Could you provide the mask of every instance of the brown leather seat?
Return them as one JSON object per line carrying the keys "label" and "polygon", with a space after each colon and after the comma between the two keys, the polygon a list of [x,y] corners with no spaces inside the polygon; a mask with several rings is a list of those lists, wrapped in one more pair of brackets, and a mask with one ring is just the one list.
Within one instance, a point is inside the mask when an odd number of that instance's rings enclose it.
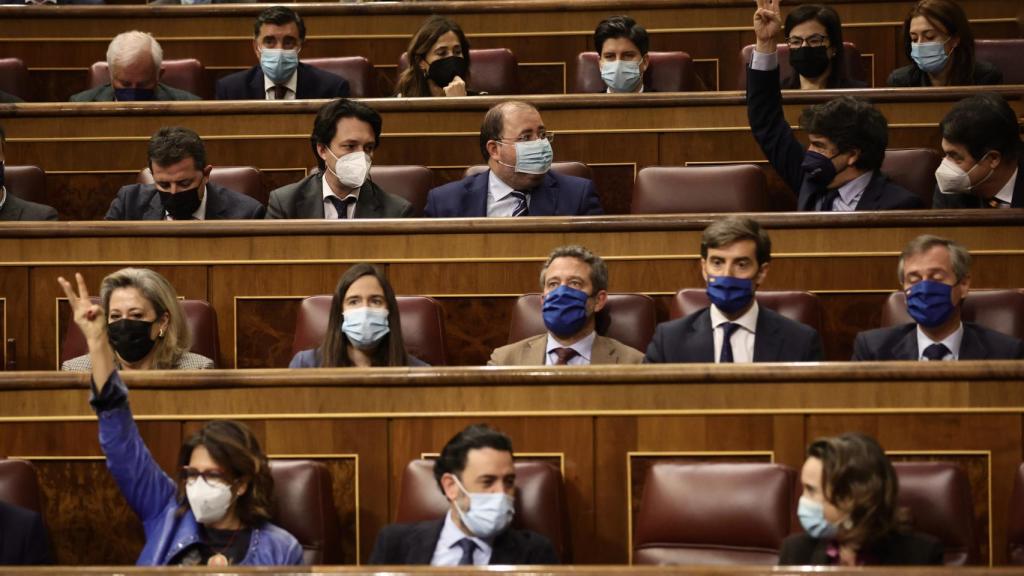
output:
{"label": "brown leather seat", "polygon": [[[553,162],[551,166],[551,170],[562,175],[576,176],[576,177],[593,180],[593,171],[589,166],[581,162],[569,161],[563,162]],[[487,165],[480,164],[468,167],[464,173],[464,177],[470,176],[487,171],[489,169]]]}
{"label": "brown leather seat", "polygon": [[2,58],[0,61],[0,90],[8,93],[27,101],[31,99],[31,88],[27,68],[22,60],[18,58]]}
{"label": "brown leather seat", "polygon": [[887,149],[881,169],[892,181],[912,192],[921,198],[927,208],[931,208],[933,195],[936,185],[934,173],[942,161],[942,155],[935,150],[924,148],[914,149]]}
{"label": "brown leather seat", "polygon": [[[515,462],[516,479],[515,518],[513,524],[516,528],[527,529],[547,536],[551,541],[563,564],[571,563],[572,557],[570,529],[562,476],[558,468],[548,462]],[[441,519],[450,508],[434,477],[432,460],[414,460],[408,464],[402,476],[396,519],[399,524]]]}
{"label": "brown leather seat", "polygon": [[[398,296],[397,300],[400,314],[403,337],[408,353],[433,366],[446,366],[446,343],[444,327],[444,315],[440,304],[432,298],[421,296]],[[293,342],[293,355],[300,351],[321,345],[326,332],[332,295],[317,295],[305,298],[300,307]]]}
{"label": "brown leather seat", "polygon": [[7,165],[5,169],[5,185],[7,190],[17,197],[30,201],[46,204],[47,193],[45,172],[37,166],[19,166]]}
{"label": "brown leather seat", "polygon": [[[628,293],[609,293],[606,306],[597,316],[597,334],[613,338],[640,351],[645,351],[649,342],[653,335],[656,322],[655,302],[648,295]],[[512,312],[508,342],[513,343],[529,337],[546,333],[546,329],[542,316],[542,294],[530,293],[519,298]]]}
{"label": "brown leather seat", "polygon": [[[648,52],[650,64],[644,78],[645,91],[662,92],[681,92],[702,90],[703,88],[695,73],[692,59],[687,52],[675,51],[671,52]],[[595,52],[581,52],[577,58],[577,67],[575,79],[572,89],[572,93],[604,93],[607,88],[600,75],[599,55]]]}
{"label": "brown leather seat", "polygon": [[[860,51],[852,42],[844,42],[844,48],[843,55],[847,78],[858,81],[866,82],[869,88],[871,84],[865,72]],[[780,78],[785,79],[795,73],[789,62],[789,47],[785,44],[779,44],[777,48],[780,74]],[[743,65],[739,71],[739,89],[743,91],[746,87],[746,68],[751,60],[754,45],[747,45],[741,51],[740,61]]]}
{"label": "brown leather seat", "polygon": [[1024,59],[1024,38],[1015,38],[1011,39],[975,39],[975,58],[992,64],[999,68],[1003,76],[1003,84],[1024,84],[1024,68],[1021,64]]}
{"label": "brown leather seat", "polygon": [[[206,300],[180,300],[192,334],[193,341],[190,351],[210,358],[215,364],[219,364],[219,352],[217,316],[212,306]],[[77,325],[69,319],[61,345],[60,362],[88,353],[85,339]],[[92,297],[93,302],[100,304],[100,297]]]}
{"label": "brown leather seat", "polygon": [[372,64],[367,58],[360,56],[302,59],[303,63],[321,69],[339,76],[347,80],[350,90],[350,98],[370,98],[378,96],[377,83],[375,70]]}
{"label": "brown leather seat", "polygon": [[[970,290],[963,304],[962,317],[964,321],[973,322],[985,327],[1024,340],[1024,290],[1001,289],[1001,290]],[[898,291],[890,294],[882,310],[881,327],[885,327],[915,322],[906,311],[906,296],[904,292]]]}
{"label": "brown leather seat", "polygon": [[428,192],[433,186],[433,175],[430,169],[422,166],[410,165],[402,165],[384,166],[372,165],[370,171],[370,179],[384,191],[401,197],[413,204],[416,217],[421,217],[426,203]]}
{"label": "brown leather seat", "polygon": [[[519,94],[518,65],[515,55],[508,48],[493,48],[489,49],[470,49],[469,79],[468,88],[473,91],[486,93],[491,95],[512,94]],[[409,66],[407,53],[403,52],[399,60],[398,73],[400,74]]]}
{"label": "brown leather seat", "polygon": [[[823,315],[820,301],[817,296],[809,292],[793,291],[760,291],[756,292],[755,297],[759,305],[772,310],[788,318],[812,327],[821,334],[823,329]],[[709,306],[710,302],[704,289],[689,288],[680,290],[673,299],[670,305],[670,319],[680,318],[698,311]]]}
{"label": "brown leather seat", "polygon": [[274,523],[291,533],[303,547],[303,560],[306,565],[339,564],[345,563],[342,545],[340,518],[334,504],[331,472],[324,464],[311,460],[271,460],[269,464],[274,483],[274,494],[272,516]]}
{"label": "brown leather seat", "polygon": [[690,167],[647,167],[640,170],[635,182],[631,204],[631,214],[734,212],[756,212],[767,211],[769,207],[766,179],[761,168],[748,164]]}
{"label": "brown leather seat", "polygon": [[[249,166],[216,166],[211,170],[210,181],[214,184],[251,197],[266,205],[268,199],[268,195],[263,186],[261,173],[257,168]],[[137,182],[141,184],[150,184],[154,182],[150,169],[146,168],[138,173]]]}
{"label": "brown leather seat", "polygon": [[633,563],[641,564],[776,564],[783,539],[792,531],[797,490],[796,471],[783,465],[763,463],[700,463],[658,462],[648,469],[636,521]]}
{"label": "brown leather seat", "polygon": [[42,511],[41,500],[36,471],[31,463],[23,460],[9,459],[0,459],[0,501],[41,513]]}
{"label": "brown leather seat", "polygon": [[1009,524],[1007,537],[1008,541],[1008,562],[1013,565],[1024,565],[1024,463],[1018,467],[1015,475],[1013,491],[1010,503]]}
{"label": "brown leather seat", "polygon": [[[188,58],[190,59],[164,60],[162,66],[163,73],[159,81],[163,84],[186,91],[198,96],[202,96],[207,92],[204,88],[205,78],[205,68],[199,60]],[[104,60],[95,63],[90,67],[88,81],[91,89],[111,82],[108,65]]]}
{"label": "brown leather seat", "polygon": [[982,562],[977,536],[977,532],[970,486],[965,472],[954,464],[939,462],[895,462],[894,466],[899,482],[899,506],[909,508],[914,529],[938,538],[944,546],[946,565],[976,565]]}

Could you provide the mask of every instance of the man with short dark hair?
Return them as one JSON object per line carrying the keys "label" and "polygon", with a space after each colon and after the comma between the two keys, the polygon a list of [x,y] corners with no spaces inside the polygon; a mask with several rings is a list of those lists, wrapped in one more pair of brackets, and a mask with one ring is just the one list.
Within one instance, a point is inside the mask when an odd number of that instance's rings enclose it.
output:
{"label": "man with short dark hair", "polygon": [[405,218],[414,216],[414,209],[410,202],[399,196],[385,192],[370,179],[369,174],[374,152],[379,146],[383,120],[375,110],[358,101],[346,99],[337,99],[322,106],[315,119],[310,139],[313,154],[320,169],[300,181],[271,191],[268,206],[267,219],[319,219],[336,220],[374,218]]}
{"label": "man with short dark hair", "polygon": [[207,165],[205,148],[198,134],[188,128],[178,127],[164,127],[154,134],[148,145],[148,164],[154,184],[131,184],[120,188],[105,217],[106,220],[224,220],[263,219],[265,207],[256,199],[209,182],[213,166]]}
{"label": "man with short dark hair", "polygon": [[512,443],[508,436],[483,424],[469,426],[448,441],[434,465],[434,474],[440,489],[449,503],[449,511],[440,519],[410,524],[396,524],[385,527],[379,534],[369,561],[371,565],[422,565],[445,566],[472,565],[518,565],[559,564],[559,559],[549,538],[534,532],[510,527],[514,516],[515,478]]}
{"label": "man with short dark hair", "polygon": [[49,206],[25,200],[13,194],[6,185],[6,157],[5,153],[6,143],[5,132],[0,126],[0,221],[31,221],[58,220],[58,215],[55,209]]}
{"label": "man with short dark hair", "polygon": [[701,245],[701,267],[711,305],[687,316],[658,325],[645,357],[645,363],[702,363],[794,362],[822,361],[823,353],[820,337],[815,329],[759,306],[755,297],[756,291],[767,275],[771,258],[771,239],[754,219],[739,217],[729,217],[715,221],[704,230]]}
{"label": "man with short dark hair", "polygon": [[935,174],[937,185],[933,198],[933,208],[1024,208],[1024,146],[1021,142],[1016,114],[1001,96],[994,94],[978,94],[964,99],[956,103],[940,124],[942,135],[942,147],[945,157]]}
{"label": "man with short dark hair", "polygon": [[306,32],[305,24],[297,12],[284,6],[275,6],[263,10],[258,16],[254,25],[253,49],[260,63],[247,70],[234,73],[218,80],[215,89],[215,100],[272,100],[325,99],[348,96],[350,91],[348,82],[340,76],[300,62],[299,55],[305,42]]}
{"label": "man with short dark hair", "polygon": [[162,75],[163,52],[161,46],[151,34],[139,31],[128,31],[117,35],[108,46],[106,58],[110,82],[72,95],[70,101],[75,102],[146,101],[188,101],[201,100],[198,96],[184,90],[172,87],[160,82]]}
{"label": "man with short dark hair", "polygon": [[649,38],[646,29],[629,16],[614,16],[601,21],[594,32],[594,46],[599,58],[601,77],[607,87],[607,92],[613,93],[645,92],[643,78],[649,66]]}
{"label": "man with short dark hair", "polygon": [[880,171],[888,140],[887,123],[883,115],[867,102],[846,96],[806,108],[800,118],[800,127],[807,132],[810,145],[806,152],[795,137],[783,114],[776,37],[782,26],[778,0],[759,0],[754,22],[757,42],[747,76],[747,101],[749,122],[754,136],[771,165],[793,191],[798,193],[797,208],[801,211],[861,211],[923,208],[922,199],[890,180]]}

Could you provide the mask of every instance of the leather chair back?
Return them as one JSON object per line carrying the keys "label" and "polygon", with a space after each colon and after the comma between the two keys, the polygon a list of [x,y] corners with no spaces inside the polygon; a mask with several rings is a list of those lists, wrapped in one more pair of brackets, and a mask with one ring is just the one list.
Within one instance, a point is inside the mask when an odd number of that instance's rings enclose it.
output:
{"label": "leather chair back", "polygon": [[25,200],[46,204],[47,193],[45,172],[37,166],[20,166],[6,165],[5,170],[5,188],[14,195]]}
{"label": "leather chair back", "polygon": [[[574,176],[590,180],[593,180],[593,170],[587,165],[581,162],[569,161],[564,162],[553,162],[550,170],[562,175]],[[464,173],[464,177],[471,176],[480,173],[485,172],[489,169],[487,165],[481,164],[468,167]]]}
{"label": "leather chair back", "polygon": [[[847,78],[868,83],[869,88],[870,84],[863,66],[860,50],[851,42],[844,42],[843,56]],[[792,76],[795,72],[789,62],[789,47],[784,43],[777,46],[780,75],[781,80]],[[741,51],[741,68],[739,72],[739,90],[746,90],[746,68],[751,61],[754,45],[747,45]]]}
{"label": "leather chair back", "polygon": [[[206,300],[180,300],[181,304],[192,335],[193,341],[190,351],[210,358],[215,364],[219,364],[219,354],[218,331],[216,312]],[[69,319],[62,342],[60,353],[60,362],[86,354],[88,351],[84,336],[78,326]],[[92,302],[100,304],[100,297],[92,297]]]}
{"label": "leather chair back", "polygon": [[18,58],[2,58],[0,61],[0,90],[8,93],[27,101],[30,100],[31,90],[27,68],[22,60]]}
{"label": "leather chair back", "polygon": [[942,155],[935,150],[924,148],[913,149],[887,149],[881,169],[891,180],[920,197],[924,203],[926,208],[930,208],[932,204],[932,199],[936,184],[934,173],[942,161]]}
{"label": "leather chair back", "polygon": [[274,498],[272,516],[274,523],[291,533],[303,547],[303,562],[307,565],[344,564],[345,560],[342,548],[341,526],[338,513],[334,505],[332,480],[330,471],[324,464],[311,460],[271,460],[269,464],[274,483]]}
{"label": "leather chair back", "polygon": [[337,75],[347,80],[350,88],[350,98],[372,98],[378,96],[376,76],[375,70],[371,62],[363,56],[302,59],[303,63]]}
{"label": "leather chair back", "polygon": [[760,212],[769,210],[769,197],[764,173],[760,168],[749,164],[690,167],[646,167],[639,171],[634,187],[631,205],[632,214],[735,212]]}
{"label": "leather chair back", "polygon": [[[184,90],[198,96],[202,96],[206,92],[204,88],[205,76],[205,68],[199,60],[189,59],[163,60],[162,65],[163,72],[160,82],[172,87]],[[95,62],[90,68],[88,81],[91,89],[111,82],[109,68],[106,61]]]}
{"label": "leather chair back", "polygon": [[[468,87],[472,91],[483,92],[491,95],[514,94],[519,94],[518,65],[515,55],[508,48],[493,48],[489,49],[470,49],[470,59]],[[399,59],[398,74],[402,73],[409,65],[408,55],[404,51]]]}
{"label": "leather chair back", "polygon": [[[821,304],[819,298],[812,293],[797,291],[764,291],[758,290],[755,295],[758,305],[772,310],[783,316],[811,327],[822,334],[823,328],[823,316]],[[710,302],[704,289],[689,288],[680,290],[673,299],[670,305],[670,319],[681,318],[709,306]]]}
{"label": "leather chair back", "polygon": [[32,464],[28,461],[11,459],[0,459],[0,501],[41,513],[42,509],[40,494],[36,472]]}
{"label": "leather chair back", "polygon": [[1024,564],[1024,463],[1017,468],[1014,478],[1014,485],[1010,505],[1008,536],[1008,560],[1010,564],[1019,566]]}
{"label": "leather chair back", "polygon": [[[678,92],[695,91],[703,89],[694,70],[692,58],[685,52],[675,51],[671,52],[648,52],[650,64],[644,78],[645,90],[659,92]],[[572,89],[572,93],[604,93],[607,87],[601,78],[600,72],[599,55],[595,52],[583,52],[578,55],[576,74]]]}
{"label": "leather chair back", "polygon": [[899,506],[909,508],[914,529],[938,538],[944,546],[946,565],[977,565],[982,564],[970,486],[965,472],[954,464],[939,462],[895,462],[894,466],[899,482]]}
{"label": "leather chair back", "polygon": [[[254,167],[248,166],[216,166],[211,170],[210,181],[214,184],[251,197],[266,205],[269,196],[264,190],[260,171]],[[149,167],[138,172],[137,183],[142,184],[153,184],[154,180]]]}
{"label": "leather chair back", "polygon": [[795,470],[782,465],[763,463],[698,463],[658,462],[648,469],[635,528],[633,563],[638,564],[776,564],[783,539],[792,531],[793,511],[797,497],[797,479]]}
{"label": "leather chair back", "polygon": [[402,197],[411,203],[415,210],[415,216],[421,217],[426,203],[428,193],[433,183],[431,170],[423,166],[407,165],[384,166],[372,165],[370,171],[370,179],[386,192]]}
{"label": "leather chair back", "polygon": [[[609,293],[606,306],[597,316],[597,333],[615,339],[642,352],[646,350],[656,325],[655,303],[648,295],[627,293]],[[518,299],[512,313],[508,342],[512,343],[530,337],[546,333],[542,315],[542,294],[530,293],[522,296]]]}
{"label": "leather chair back", "polygon": [[[398,296],[397,300],[400,314],[403,337],[408,353],[433,366],[446,366],[446,342],[444,328],[444,315],[440,304],[432,298],[421,296]],[[320,346],[326,333],[329,317],[332,295],[318,295],[305,298],[301,304],[297,320],[292,350],[294,355],[300,351]]]}
{"label": "leather chair back", "polygon": [[[1024,340],[1024,290],[1001,289],[999,290],[970,290],[963,304],[962,317],[964,321],[973,322],[985,327]],[[883,308],[880,326],[886,327],[913,322],[906,309],[906,294],[900,290],[890,294]]]}
{"label": "leather chair back", "polygon": [[1024,84],[1024,68],[1020,65],[1024,58],[1024,38],[1015,38],[1011,39],[975,39],[975,59],[985,61],[999,68],[1003,76],[1003,84]]}
{"label": "leather chair back", "polygon": [[[515,516],[513,527],[535,531],[550,539],[563,564],[571,563],[572,558],[570,529],[562,475],[558,468],[547,462],[515,462],[516,480]],[[396,522],[407,523],[440,519],[450,508],[434,477],[433,460],[414,460],[408,464],[403,474],[399,497]]]}

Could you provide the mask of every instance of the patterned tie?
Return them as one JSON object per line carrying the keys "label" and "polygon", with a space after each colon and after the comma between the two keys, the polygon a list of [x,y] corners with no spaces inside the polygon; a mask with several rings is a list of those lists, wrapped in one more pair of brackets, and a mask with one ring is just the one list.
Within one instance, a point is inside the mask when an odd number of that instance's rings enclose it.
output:
{"label": "patterned tie", "polygon": [[274,100],[284,100],[288,92],[288,88],[283,85],[273,85],[274,93]]}
{"label": "patterned tie", "polygon": [[355,203],[356,199],[354,196],[347,196],[343,199],[337,197],[337,196],[332,195],[327,197],[334,206],[338,215],[338,219],[348,219],[348,205]]}
{"label": "patterned tie", "polygon": [[823,197],[821,206],[820,211],[827,212],[831,212],[834,208],[834,204],[839,195],[838,189],[828,189]]}
{"label": "patterned tie", "polygon": [[528,216],[529,214],[528,206],[525,192],[514,190],[510,193],[517,201],[517,203],[513,210],[512,217]]}
{"label": "patterned tie", "polygon": [[570,360],[579,355],[579,354],[575,349],[563,347],[552,349],[558,358],[554,365],[567,365]]}
{"label": "patterned tie", "polygon": [[947,346],[941,343],[935,343],[926,347],[922,354],[924,358],[930,361],[941,361],[948,355],[952,353]]}
{"label": "patterned tie", "polygon": [[462,550],[462,555],[459,561],[458,565],[465,566],[473,565],[473,554],[478,545],[472,540],[468,538],[464,538],[456,543]]}
{"label": "patterned tie", "polygon": [[734,361],[732,346],[731,341],[731,337],[736,330],[740,328],[740,324],[728,322],[721,325],[723,332],[723,337],[719,361],[719,363],[733,363]]}

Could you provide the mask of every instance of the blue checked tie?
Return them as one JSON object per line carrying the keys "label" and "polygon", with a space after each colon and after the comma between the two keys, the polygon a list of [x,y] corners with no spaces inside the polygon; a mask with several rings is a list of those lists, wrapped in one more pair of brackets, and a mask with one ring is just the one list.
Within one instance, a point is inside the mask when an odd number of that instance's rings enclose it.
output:
{"label": "blue checked tie", "polygon": [[513,210],[512,217],[528,216],[529,212],[526,195],[524,192],[514,190],[510,193],[517,201],[517,203]]}

